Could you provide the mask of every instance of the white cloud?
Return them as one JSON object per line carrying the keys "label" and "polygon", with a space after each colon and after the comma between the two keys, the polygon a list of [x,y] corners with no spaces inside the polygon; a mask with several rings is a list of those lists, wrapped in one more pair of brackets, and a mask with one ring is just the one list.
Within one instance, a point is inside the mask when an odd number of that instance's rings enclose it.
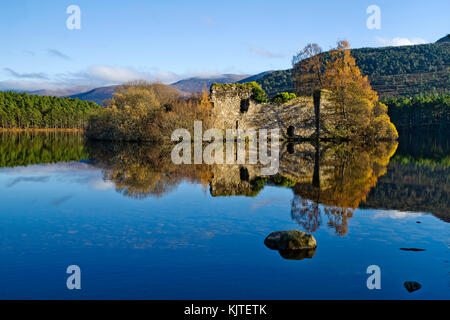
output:
{"label": "white cloud", "polygon": [[114,189],[115,185],[112,181],[104,180],[100,168],[94,166],[88,163],[72,161],[73,162],[50,164],[45,164],[31,165],[26,167],[4,168],[0,168],[0,173],[13,177],[12,179],[8,179],[6,186],[13,187],[20,182],[47,182],[50,178],[63,180],[67,182],[73,182],[87,185],[94,190],[105,190]]}
{"label": "white cloud", "polygon": [[64,90],[76,87],[91,88],[119,84],[135,80],[144,80],[152,82],[172,83],[182,78],[174,73],[155,70],[149,71],[139,71],[135,69],[126,67],[101,65],[95,65],[89,67],[85,70],[77,72],[70,72],[51,75],[43,73],[19,73],[10,68],[4,68],[3,71],[12,78],[0,81],[0,90],[18,90],[23,91],[46,90]]}
{"label": "white cloud", "polygon": [[386,38],[377,37],[377,40],[381,45],[386,46],[399,46],[416,45],[429,43],[425,40],[420,38],[412,38],[412,39],[396,37],[392,39]]}
{"label": "white cloud", "polygon": [[46,90],[56,90],[65,89],[69,87],[67,85],[59,84],[55,84],[48,81],[42,81],[20,80],[5,80],[0,82],[0,90],[12,90],[23,91]]}
{"label": "white cloud", "polygon": [[121,83],[136,80],[144,80],[153,81],[157,80],[162,81],[167,81],[169,77],[171,79],[176,77],[172,74],[168,73],[159,73],[155,74],[151,73],[138,71],[131,68],[121,67],[114,67],[102,65],[96,65],[89,68],[86,75],[88,79],[116,83]]}
{"label": "white cloud", "polygon": [[92,181],[91,186],[92,189],[101,191],[106,190],[113,189],[115,188],[115,184],[111,181],[106,181],[102,179],[100,179]]}
{"label": "white cloud", "polygon": [[390,211],[380,211],[382,212],[377,212],[373,217],[376,219],[382,218],[386,218],[395,219],[395,220],[400,219],[417,218],[423,216],[423,214],[422,213],[412,212]]}
{"label": "white cloud", "polygon": [[[86,91],[98,87],[120,84],[135,80],[143,80],[151,82],[159,82],[167,84],[173,83],[179,80],[194,77],[202,77],[206,78],[220,75],[219,71],[201,70],[192,70],[181,74],[165,71],[161,71],[155,68],[146,70],[138,70],[134,68],[121,66],[93,65],[85,69],[77,72],[70,72],[54,74],[36,73],[21,74],[10,68],[4,68],[3,72],[12,78],[0,81],[0,90],[36,91],[39,90],[67,91],[76,88],[81,89],[77,92]],[[72,93],[68,93],[64,95],[69,95]]]}

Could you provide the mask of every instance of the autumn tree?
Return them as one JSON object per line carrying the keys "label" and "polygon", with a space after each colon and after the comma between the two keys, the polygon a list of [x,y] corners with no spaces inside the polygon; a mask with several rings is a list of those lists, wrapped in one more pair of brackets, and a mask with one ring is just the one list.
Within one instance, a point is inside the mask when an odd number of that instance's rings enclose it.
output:
{"label": "autumn tree", "polygon": [[296,92],[298,96],[311,96],[315,90],[322,88],[322,78],[323,66],[322,49],[316,44],[312,44],[310,43],[296,55],[292,58],[293,71],[293,75]]}
{"label": "autumn tree", "polygon": [[156,142],[169,141],[173,130],[181,128],[192,129],[194,120],[203,120],[208,113],[199,107],[201,100],[195,97],[189,99],[185,97],[174,88],[164,84],[136,81],[118,87],[112,99],[107,102],[104,110],[91,117],[86,132],[88,137],[92,139],[103,140],[134,141],[151,141]]}
{"label": "autumn tree", "polygon": [[325,65],[322,77],[322,88],[327,89],[331,92],[322,117],[322,128],[329,134],[334,137],[349,139],[398,139],[398,134],[394,126],[390,121],[387,111],[387,107],[378,101],[378,95],[372,88],[367,76],[363,76],[355,60],[351,55],[348,42],[344,41],[339,41],[336,48],[329,52],[329,57]]}
{"label": "autumn tree", "polygon": [[210,96],[208,92],[206,84],[205,84],[203,88],[201,97],[200,102],[200,107],[205,110],[211,110],[212,108],[212,104],[210,98]]}

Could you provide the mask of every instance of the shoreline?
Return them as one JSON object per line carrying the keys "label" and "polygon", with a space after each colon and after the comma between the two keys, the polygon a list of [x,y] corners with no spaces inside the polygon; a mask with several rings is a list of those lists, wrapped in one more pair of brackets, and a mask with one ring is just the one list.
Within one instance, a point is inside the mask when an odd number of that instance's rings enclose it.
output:
{"label": "shoreline", "polygon": [[75,132],[79,133],[83,133],[85,129],[78,129],[58,128],[0,128],[0,132],[3,133],[3,132],[8,133],[8,132],[12,133],[29,132],[50,132],[48,133],[55,132],[71,132],[75,133]]}

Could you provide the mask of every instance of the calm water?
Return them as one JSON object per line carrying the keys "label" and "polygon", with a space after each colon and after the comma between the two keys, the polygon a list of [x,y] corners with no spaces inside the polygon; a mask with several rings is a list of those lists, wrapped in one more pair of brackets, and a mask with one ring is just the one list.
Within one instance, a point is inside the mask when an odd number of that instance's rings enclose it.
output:
{"label": "calm water", "polygon": [[[21,299],[271,299],[450,299],[449,231],[450,151],[448,137],[428,134],[402,135],[399,144],[383,144],[364,148],[347,145],[322,145],[318,148],[308,144],[284,145],[278,176],[269,178],[258,176],[258,168],[249,166],[174,166],[170,160],[170,146],[88,144],[77,134],[19,135],[2,134],[0,138],[0,299]],[[313,234],[318,244],[317,250],[309,255],[284,257],[264,245],[264,239],[270,232],[297,229]],[[82,289],[70,291],[66,287],[66,267],[74,264],[80,266],[82,273]],[[381,269],[381,290],[368,290],[366,268],[377,264]],[[404,281],[418,281],[423,287],[410,294],[403,286]],[[404,251],[399,248],[418,248],[426,251]]]}

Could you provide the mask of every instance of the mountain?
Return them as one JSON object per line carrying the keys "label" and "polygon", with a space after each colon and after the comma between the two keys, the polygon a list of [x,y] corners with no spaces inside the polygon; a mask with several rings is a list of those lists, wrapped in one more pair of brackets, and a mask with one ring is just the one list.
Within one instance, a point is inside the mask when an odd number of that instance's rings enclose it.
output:
{"label": "mountain", "polygon": [[[363,74],[368,75],[373,88],[378,92],[381,97],[416,96],[422,94],[431,94],[448,92],[450,85],[450,42],[447,36],[435,43],[411,46],[353,49],[351,52]],[[294,86],[291,69],[269,72],[256,80],[271,97],[280,92],[294,92]],[[324,60],[328,57],[329,53],[324,53]]]}
{"label": "mountain", "polygon": [[[207,89],[214,83],[234,83],[245,78],[249,78],[249,75],[225,74],[212,77],[194,77],[182,80],[181,80],[171,85],[175,87],[183,93],[189,94],[193,93],[197,93],[201,92],[206,83]],[[70,95],[67,97],[73,98],[77,98],[81,100],[90,100],[102,105],[103,101],[106,100],[111,99],[115,90],[118,87],[114,85],[115,86],[109,86],[97,88],[89,91]]]}
{"label": "mountain", "polygon": [[[416,96],[422,94],[431,94],[448,92],[450,85],[450,39],[448,35],[435,43],[411,46],[352,49],[352,53],[363,74],[368,75],[373,88],[383,97]],[[273,96],[281,92],[295,92],[292,76],[292,69],[286,70],[268,71],[253,75],[226,74],[209,77],[194,77],[182,80],[171,84],[182,92],[187,94],[201,92],[205,84],[209,90],[212,83],[242,83],[254,81],[258,82],[269,95]],[[116,86],[107,86],[68,96],[82,100],[90,100],[102,104],[103,100],[111,98]],[[54,95],[45,90],[44,94],[34,93],[41,95]],[[324,53],[324,58],[327,59],[328,53]]]}
{"label": "mountain", "polygon": [[248,77],[241,80],[237,81],[239,83],[243,83],[256,81],[262,78],[266,75],[270,73],[275,72],[274,70],[270,70],[272,71],[268,71],[264,72],[254,75]]}
{"label": "mountain", "polygon": [[179,90],[184,93],[198,93],[202,91],[205,85],[209,89],[212,84],[215,83],[225,84],[226,83],[234,83],[249,77],[249,75],[225,74],[211,77],[194,77],[178,81],[171,85],[174,86]]}
{"label": "mountain", "polygon": [[45,89],[29,91],[20,91],[14,90],[12,91],[19,92],[25,92],[30,95],[49,96],[63,97],[67,96],[72,95],[90,90],[93,87],[75,86],[77,87],[73,87],[62,89],[54,89],[56,90]]}
{"label": "mountain", "polygon": [[106,86],[108,87],[104,87],[96,88],[92,90],[83,93],[75,94],[68,97],[73,98],[77,98],[81,100],[86,100],[93,101],[100,105],[102,105],[104,100],[106,100],[111,99],[115,90],[117,86]]}
{"label": "mountain", "polygon": [[436,42],[436,43],[449,42],[450,40],[450,34],[446,34],[448,35],[442,38],[437,41]]}

